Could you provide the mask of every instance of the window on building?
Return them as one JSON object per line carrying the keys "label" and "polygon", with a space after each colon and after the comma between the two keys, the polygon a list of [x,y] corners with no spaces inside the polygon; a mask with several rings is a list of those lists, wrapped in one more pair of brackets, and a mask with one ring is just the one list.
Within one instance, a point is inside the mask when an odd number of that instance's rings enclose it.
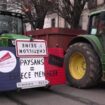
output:
{"label": "window on building", "polygon": [[65,26],[63,27],[68,28],[68,24],[65,20]]}
{"label": "window on building", "polygon": [[65,21],[64,27],[66,28],[70,28],[70,25]]}
{"label": "window on building", "polygon": [[51,20],[51,27],[55,27],[55,18],[54,18],[52,19]]}
{"label": "window on building", "polygon": [[98,7],[97,6],[97,0],[89,0],[88,4],[88,8],[91,9]]}

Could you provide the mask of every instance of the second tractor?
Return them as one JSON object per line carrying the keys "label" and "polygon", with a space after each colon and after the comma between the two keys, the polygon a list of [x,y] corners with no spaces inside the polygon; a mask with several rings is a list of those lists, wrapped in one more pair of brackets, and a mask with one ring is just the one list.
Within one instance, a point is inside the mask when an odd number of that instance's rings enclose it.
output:
{"label": "second tractor", "polygon": [[89,88],[94,86],[98,84],[101,80],[105,80],[105,10],[101,10],[90,14],[89,23],[88,34],[86,35],[81,35],[74,38],[70,43],[70,45],[66,53],[64,62],[65,66],[67,79],[72,86],[79,88]]}

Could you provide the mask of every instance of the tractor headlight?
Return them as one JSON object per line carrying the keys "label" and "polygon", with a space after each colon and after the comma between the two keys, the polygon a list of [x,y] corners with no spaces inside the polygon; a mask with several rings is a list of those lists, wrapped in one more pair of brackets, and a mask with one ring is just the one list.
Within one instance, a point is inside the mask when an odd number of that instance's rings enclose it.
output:
{"label": "tractor headlight", "polygon": [[15,40],[11,40],[13,45],[15,46]]}
{"label": "tractor headlight", "polygon": [[9,39],[8,42],[8,46],[12,47],[15,46],[15,40],[13,39]]}

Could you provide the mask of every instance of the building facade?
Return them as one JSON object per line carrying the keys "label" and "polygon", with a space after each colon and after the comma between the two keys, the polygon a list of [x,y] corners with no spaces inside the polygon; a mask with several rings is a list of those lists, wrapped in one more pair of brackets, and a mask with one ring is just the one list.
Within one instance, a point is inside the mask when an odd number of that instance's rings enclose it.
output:
{"label": "building facade", "polygon": [[[96,11],[101,9],[105,9],[105,0],[89,0],[89,3],[86,3],[85,7],[84,8],[82,15],[81,13],[80,25],[82,29],[87,30],[88,24],[88,16],[91,12]],[[67,27],[71,27],[65,22],[66,21],[57,15],[59,14],[54,13],[52,14],[48,14],[45,19],[45,23],[44,28],[55,27],[62,27],[60,28],[64,27],[62,28]]]}
{"label": "building facade", "polygon": [[[89,18],[88,20],[88,16],[91,12],[103,9],[105,9],[105,0],[89,0],[89,3],[86,4],[82,14],[81,13],[80,25],[82,29],[87,30],[88,22]],[[48,14],[45,19],[45,20],[44,28],[57,27],[64,28],[67,27],[65,28],[69,27],[70,29],[70,27],[66,21],[57,14],[55,13],[51,13],[53,14]],[[1,3],[6,3],[8,4],[6,5],[1,6],[0,4],[0,9],[1,7],[4,11],[4,9],[12,10],[14,12],[22,12],[18,9],[15,9],[18,7],[15,5],[11,5],[13,6],[7,5],[10,4],[11,4],[12,0],[1,0]],[[31,30],[31,28],[29,24],[27,24],[28,30]],[[12,1],[16,1],[18,0],[14,0]],[[73,3],[73,0],[72,1]]]}

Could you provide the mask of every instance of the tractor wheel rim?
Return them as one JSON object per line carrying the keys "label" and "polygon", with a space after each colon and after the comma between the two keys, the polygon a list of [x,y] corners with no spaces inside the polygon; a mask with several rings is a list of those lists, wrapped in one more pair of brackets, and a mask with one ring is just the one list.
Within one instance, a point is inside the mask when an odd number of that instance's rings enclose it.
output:
{"label": "tractor wheel rim", "polygon": [[71,75],[74,79],[78,79],[78,80],[83,78],[86,72],[86,61],[84,57],[81,53],[75,52],[77,53],[73,53],[69,60],[69,71]]}

